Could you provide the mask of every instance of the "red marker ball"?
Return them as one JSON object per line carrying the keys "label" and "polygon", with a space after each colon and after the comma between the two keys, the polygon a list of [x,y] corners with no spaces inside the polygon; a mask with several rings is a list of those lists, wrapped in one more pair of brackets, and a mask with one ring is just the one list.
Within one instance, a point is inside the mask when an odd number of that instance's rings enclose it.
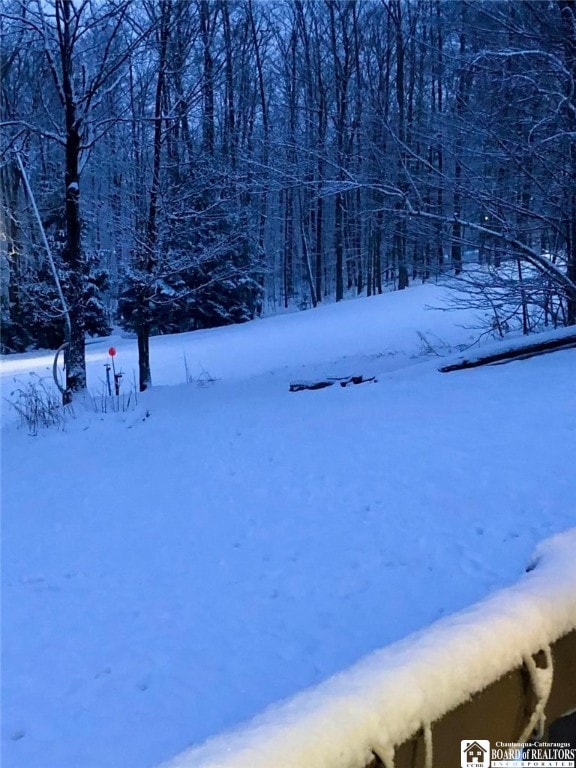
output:
{"label": "red marker ball", "polygon": [[114,357],[116,355],[116,351],[115,347],[110,347],[108,351],[108,354],[112,357]]}

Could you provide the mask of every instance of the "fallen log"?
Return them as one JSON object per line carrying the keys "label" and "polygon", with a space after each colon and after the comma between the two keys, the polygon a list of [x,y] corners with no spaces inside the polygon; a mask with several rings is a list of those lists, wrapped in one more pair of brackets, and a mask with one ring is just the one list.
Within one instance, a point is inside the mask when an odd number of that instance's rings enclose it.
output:
{"label": "fallen log", "polygon": [[345,387],[351,384],[357,385],[358,384],[376,381],[375,377],[365,377],[360,374],[355,376],[341,377],[328,377],[324,379],[311,381],[296,381],[289,384],[289,392],[297,392],[305,390],[317,390],[332,386],[339,383],[341,387]]}
{"label": "fallen log", "polygon": [[524,338],[515,346],[507,346],[502,350],[493,350],[488,353],[467,356],[452,364],[440,367],[439,372],[448,372],[472,368],[487,365],[504,364],[516,360],[521,360],[556,351],[576,347],[576,329],[568,334],[564,333],[558,338],[549,338],[527,342]]}
{"label": "fallen log", "polygon": [[328,387],[333,385],[335,383],[332,381],[323,380],[319,381],[298,381],[290,383],[289,390],[291,392],[297,392],[305,390],[316,390]]}

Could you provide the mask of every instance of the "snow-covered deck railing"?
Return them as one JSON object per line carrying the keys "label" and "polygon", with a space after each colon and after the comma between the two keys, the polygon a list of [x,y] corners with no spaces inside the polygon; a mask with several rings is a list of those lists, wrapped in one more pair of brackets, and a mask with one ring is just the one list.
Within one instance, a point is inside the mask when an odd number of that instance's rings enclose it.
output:
{"label": "snow-covered deck railing", "polygon": [[[460,764],[443,752],[441,742],[452,741],[454,754],[459,756],[460,739],[525,739],[548,718],[557,718],[576,706],[576,528],[541,543],[528,570],[516,584],[493,595],[469,609],[439,621],[431,627],[372,654],[343,673],[272,708],[235,732],[218,736],[202,746],[190,749],[165,764],[162,768],[357,768],[414,765],[447,768]],[[481,714],[466,715],[467,709],[485,698],[502,729],[498,734],[487,735]],[[506,715],[498,695],[524,698],[514,704],[513,722],[505,725]],[[409,758],[404,747],[413,741]],[[460,713],[454,721],[448,722],[454,713]]]}

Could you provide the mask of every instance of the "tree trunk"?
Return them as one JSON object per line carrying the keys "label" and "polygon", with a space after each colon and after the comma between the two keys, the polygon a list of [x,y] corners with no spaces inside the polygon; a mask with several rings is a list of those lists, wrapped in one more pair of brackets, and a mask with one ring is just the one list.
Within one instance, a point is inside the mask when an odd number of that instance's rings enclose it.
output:
{"label": "tree trunk", "polygon": [[343,225],[344,215],[344,201],[342,192],[337,192],[335,199],[335,231],[334,235],[335,253],[336,263],[335,261],[336,277],[336,302],[341,301],[344,296],[343,267],[344,257]]}
{"label": "tree trunk", "polygon": [[[576,7],[573,0],[557,0],[560,11],[564,33],[564,54],[566,69],[568,73],[566,89],[566,100],[568,105],[565,110],[571,133],[569,140],[569,164],[568,175],[571,185],[569,196],[569,205],[566,238],[567,266],[567,275],[572,284],[576,283],[576,102],[574,96],[574,89],[576,85]],[[576,295],[569,294],[567,300],[567,325],[576,324]]]}
{"label": "tree trunk", "polygon": [[[254,50],[258,80],[258,87],[262,119],[263,137],[262,156],[261,160],[263,168],[267,168],[269,163],[269,130],[268,105],[266,96],[264,67],[260,47],[260,42],[252,5],[252,0],[248,0],[247,9]],[[258,221],[258,242],[259,254],[264,262],[266,225],[268,204],[268,183],[264,179],[258,199],[259,216]],[[266,267],[263,262],[259,282],[260,286],[264,291]],[[223,5],[227,5],[228,0],[224,0]]]}
{"label": "tree trunk", "polygon": [[207,0],[200,0],[199,8],[200,22],[203,50],[203,72],[202,81],[203,103],[203,141],[204,149],[210,157],[214,154],[215,142],[214,89],[213,61],[211,49],[210,10]]}
{"label": "tree trunk", "polygon": [[[390,10],[395,27],[396,57],[396,76],[395,81],[396,99],[398,111],[398,135],[400,143],[400,165],[398,175],[398,184],[400,189],[406,192],[408,188],[408,182],[405,175],[405,170],[407,163],[406,151],[404,147],[407,138],[406,133],[406,105],[404,80],[405,76],[405,56],[401,0],[395,0],[391,3]],[[408,269],[406,263],[406,219],[400,215],[395,222],[394,233],[394,245],[395,257],[398,274],[398,290],[402,290],[408,287],[409,283]],[[399,205],[398,210],[403,206]]]}
{"label": "tree trunk", "polygon": [[222,18],[225,48],[225,108],[223,142],[223,146],[224,154],[228,156],[232,170],[236,170],[237,160],[236,121],[235,117],[234,94],[234,67],[232,43],[232,35],[229,10],[229,4],[226,0],[222,0],[220,7]]}
{"label": "tree trunk", "polygon": [[[455,219],[460,219],[462,212],[462,195],[461,191],[462,179],[462,155],[463,133],[461,123],[467,96],[467,78],[464,60],[466,49],[466,40],[464,28],[465,18],[465,5],[461,7],[461,25],[459,46],[460,60],[460,68],[456,98],[456,132],[453,207]],[[455,221],[452,228],[451,260],[456,276],[462,272],[462,227],[459,221]]]}
{"label": "tree trunk", "polygon": [[[8,306],[8,315],[11,322],[18,327],[22,326],[20,290],[21,291],[20,261],[21,255],[21,238],[19,222],[15,215],[5,215],[4,205],[0,205],[0,231],[4,231],[6,236],[5,249],[5,256],[8,267],[8,284],[7,288]],[[6,211],[16,211],[18,204],[18,191],[20,184],[20,175],[15,165],[10,162],[3,164],[0,168],[0,188],[6,207]],[[26,344],[26,339],[22,339],[23,343],[22,348],[17,348],[13,351],[24,351]]]}
{"label": "tree trunk", "polygon": [[71,333],[66,351],[66,392],[64,396],[64,403],[71,402],[73,393],[86,389],[84,288],[86,269],[81,244],[81,226],[80,207],[79,164],[81,133],[81,121],[77,118],[76,105],[73,89],[73,55],[71,7],[69,2],[62,0],[56,4],[56,13],[61,14],[62,28],[62,87],[64,99],[66,132],[65,155],[65,205],[66,239],[62,255],[62,260],[68,273],[67,288]]}
{"label": "tree trunk", "polygon": [[[163,126],[162,111],[166,81],[167,52],[170,29],[172,0],[162,0],[160,8],[161,17],[159,47],[159,56],[155,98],[153,153],[153,166],[145,240],[140,258],[140,268],[148,277],[153,274],[156,261],[157,227],[160,187],[160,172],[163,137],[162,130]],[[152,383],[149,347],[149,338],[150,334],[148,286],[144,284],[141,289],[142,293],[139,298],[139,324],[137,329],[139,360],[139,389],[144,392]]]}
{"label": "tree trunk", "polygon": [[[352,6],[348,3],[335,3],[334,0],[329,0],[328,5],[332,54],[334,69],[334,84],[336,108],[335,122],[338,190],[335,196],[334,231],[336,298],[337,302],[344,298],[344,233],[345,207],[344,194],[339,186],[345,179],[345,166],[347,151],[347,144],[345,135],[348,112],[348,91],[352,60],[347,25],[347,16]],[[338,11],[342,40],[340,44],[337,38],[336,21],[335,15],[337,9]]]}

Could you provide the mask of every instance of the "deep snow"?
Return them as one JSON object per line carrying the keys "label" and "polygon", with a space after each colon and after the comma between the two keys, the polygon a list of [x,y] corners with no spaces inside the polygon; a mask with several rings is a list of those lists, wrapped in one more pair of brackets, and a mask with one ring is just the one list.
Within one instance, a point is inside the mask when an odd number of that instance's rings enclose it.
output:
{"label": "deep snow", "polygon": [[[78,406],[64,433],[49,429],[33,439],[10,423],[2,433],[3,571],[3,767],[21,768],[148,768],[351,664],[368,652],[403,637],[517,579],[537,541],[576,524],[576,478],[566,457],[576,448],[576,398],[573,387],[574,349],[503,366],[446,374],[436,372],[437,360],[423,358],[420,332],[439,346],[471,342],[465,314],[425,311],[443,300],[442,290],[426,287],[224,329],[153,340],[153,376],[156,386],[128,413],[97,415]],[[289,380],[350,373],[377,374],[379,383],[289,394]],[[51,356],[38,354],[3,358],[3,392],[9,392],[13,376],[51,367]],[[89,346],[91,387],[98,391],[109,339]],[[135,341],[114,338],[118,362],[130,377],[136,360]],[[194,377],[204,369],[217,381],[203,388],[185,381],[183,354]]]}

